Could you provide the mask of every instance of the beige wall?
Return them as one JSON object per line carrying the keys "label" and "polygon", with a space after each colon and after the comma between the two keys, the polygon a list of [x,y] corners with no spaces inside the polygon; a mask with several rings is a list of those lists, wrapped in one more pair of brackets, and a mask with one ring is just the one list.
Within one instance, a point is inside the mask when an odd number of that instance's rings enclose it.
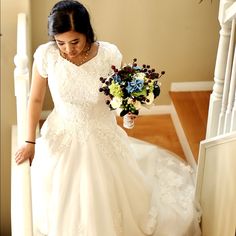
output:
{"label": "beige wall", "polygon": [[[149,63],[154,67],[160,70],[165,70],[167,73],[162,82],[162,93],[159,99],[159,104],[167,104],[170,102],[168,94],[171,82],[200,81],[212,80],[213,76],[219,29],[217,18],[218,10],[218,1],[205,0],[202,4],[198,4],[198,0],[183,0],[179,1],[167,0],[163,1],[151,0],[121,0],[117,1],[113,0],[84,0],[83,2],[89,10],[98,40],[103,40],[113,42],[118,45],[124,56],[124,61],[129,62],[136,56],[140,63]],[[57,0],[32,0],[33,12],[33,49],[43,42],[48,40],[46,31],[47,23],[47,17],[49,10]],[[44,105],[44,109],[48,109],[52,106],[48,99]]]}
{"label": "beige wall", "polygon": [[11,148],[10,144],[11,138],[11,126],[16,123],[15,101],[13,79],[13,73],[14,67],[13,58],[16,53],[16,29],[17,13],[22,12],[30,13],[29,12],[30,5],[28,0],[1,0],[1,32],[3,36],[1,38],[1,173],[1,218],[1,222],[0,235],[6,236],[10,235],[10,152]]}
{"label": "beige wall", "polygon": [[[162,94],[160,97],[160,104],[169,104],[168,92],[171,82],[184,81],[193,81],[212,80],[218,39],[218,31],[219,29],[217,19],[218,5],[218,1],[213,1],[212,4],[207,0],[198,5],[198,0],[183,0],[179,1],[167,0],[163,1],[151,0],[85,0],[83,2],[89,9],[94,27],[98,40],[110,41],[118,45],[124,56],[124,61],[129,62],[133,57],[137,57],[140,63],[149,63],[156,68],[168,72],[162,82]],[[29,4],[30,0],[2,0],[1,5],[1,32],[3,36],[1,40],[1,148],[1,235],[8,236],[10,225],[10,139],[11,125],[15,123],[15,101],[13,83],[13,68],[14,70],[13,58],[16,52],[16,14],[21,11],[29,12]],[[56,1],[54,0],[31,0],[32,12],[32,46],[33,50],[40,44],[47,41],[47,17],[49,10]],[[48,109],[52,107],[51,103],[48,98],[43,109]]]}

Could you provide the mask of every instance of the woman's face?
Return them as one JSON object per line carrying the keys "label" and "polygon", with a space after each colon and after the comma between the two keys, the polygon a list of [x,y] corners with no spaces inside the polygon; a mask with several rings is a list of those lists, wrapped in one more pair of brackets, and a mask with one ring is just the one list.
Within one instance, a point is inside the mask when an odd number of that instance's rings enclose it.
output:
{"label": "woman's face", "polygon": [[57,45],[60,50],[68,59],[72,59],[76,57],[85,49],[86,45],[86,36],[83,34],[73,31],[69,31],[67,32],[55,35],[54,37],[56,41]]}

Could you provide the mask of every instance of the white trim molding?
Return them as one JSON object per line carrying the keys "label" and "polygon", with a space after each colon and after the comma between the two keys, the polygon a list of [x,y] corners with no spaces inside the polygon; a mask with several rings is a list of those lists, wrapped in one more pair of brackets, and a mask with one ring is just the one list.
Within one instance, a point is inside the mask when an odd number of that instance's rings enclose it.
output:
{"label": "white trim molding", "polygon": [[171,105],[157,105],[155,106],[154,106],[150,108],[145,108],[140,111],[140,115],[156,115],[171,114],[171,109],[172,111]]}
{"label": "white trim molding", "polygon": [[183,82],[171,83],[171,86],[170,91],[173,92],[180,92],[197,91],[209,91],[213,90],[214,81],[198,81],[196,82]]}
{"label": "white trim molding", "polygon": [[190,147],[189,143],[182,126],[180,121],[176,110],[173,104],[172,102],[172,104],[171,117],[174,124],[175,129],[179,140],[186,158],[186,159],[190,166],[191,165],[194,170],[195,172],[197,168],[197,165],[194,157]]}

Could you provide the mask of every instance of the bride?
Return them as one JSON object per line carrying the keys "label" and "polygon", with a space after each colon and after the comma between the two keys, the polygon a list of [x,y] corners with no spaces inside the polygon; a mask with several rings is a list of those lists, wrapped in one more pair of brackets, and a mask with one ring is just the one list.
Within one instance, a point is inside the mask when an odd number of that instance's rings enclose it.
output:
{"label": "bride", "polygon": [[[192,169],[169,152],[151,144],[128,137],[124,131],[117,125],[114,113],[110,111],[106,104],[104,95],[98,91],[101,84],[99,78],[107,76],[111,71],[111,66],[121,67],[122,55],[117,47],[113,44],[101,41],[95,41],[88,12],[82,4],[73,0],[62,0],[55,4],[48,18],[48,34],[52,37],[52,41],[39,46],[34,55],[31,90],[28,104],[27,137],[25,143],[16,153],[15,158],[18,165],[27,160],[31,163],[32,182],[34,235],[61,236],[143,236],[147,235],[158,236],[197,236],[201,234],[199,226],[200,215],[194,202],[194,189]],[[54,103],[54,108],[45,122],[41,130],[41,135],[36,141],[36,128],[39,120],[45,93],[48,84]]]}

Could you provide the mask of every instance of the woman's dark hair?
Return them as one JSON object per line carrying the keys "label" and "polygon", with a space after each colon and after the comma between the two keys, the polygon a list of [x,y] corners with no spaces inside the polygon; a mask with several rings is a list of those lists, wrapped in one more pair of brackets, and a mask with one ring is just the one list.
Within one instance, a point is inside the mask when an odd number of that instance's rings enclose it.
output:
{"label": "woman's dark hair", "polygon": [[90,21],[90,17],[88,12],[86,8],[80,3],[78,1],[72,0],[62,0],[57,3],[56,3],[52,9],[48,18],[48,35],[54,38],[55,35],[58,34],[67,32],[71,30],[81,33],[85,35],[88,43],[92,43],[95,41],[94,36],[94,32],[91,25]]}

